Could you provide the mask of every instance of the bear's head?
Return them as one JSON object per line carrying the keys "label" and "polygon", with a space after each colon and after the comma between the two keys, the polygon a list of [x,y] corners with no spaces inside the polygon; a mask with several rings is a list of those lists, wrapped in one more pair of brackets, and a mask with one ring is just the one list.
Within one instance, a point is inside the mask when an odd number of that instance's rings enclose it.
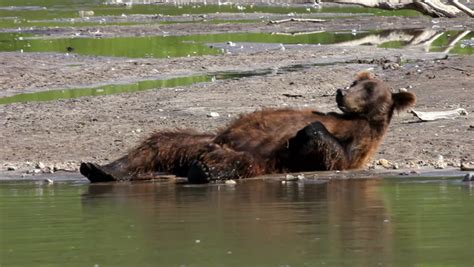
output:
{"label": "bear's head", "polygon": [[352,85],[344,89],[338,89],[336,95],[336,101],[340,110],[347,114],[356,114],[364,116],[371,120],[390,119],[394,110],[402,111],[415,104],[416,98],[413,93],[407,92],[392,93],[389,87],[382,81],[377,79],[370,72],[360,72]]}

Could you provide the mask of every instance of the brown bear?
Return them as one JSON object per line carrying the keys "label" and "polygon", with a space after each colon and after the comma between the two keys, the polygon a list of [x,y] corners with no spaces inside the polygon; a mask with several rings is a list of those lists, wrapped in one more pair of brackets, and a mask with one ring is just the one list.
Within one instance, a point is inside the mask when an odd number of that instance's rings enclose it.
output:
{"label": "brown bear", "polygon": [[164,172],[186,177],[190,183],[205,183],[216,180],[247,178],[271,173],[355,169],[363,167],[371,158],[382,141],[395,110],[402,111],[415,103],[415,95],[408,92],[392,93],[387,85],[366,71],[358,74],[357,78],[348,88],[336,90],[336,102],[342,113],[324,113],[309,109],[300,110],[290,109],[267,109],[240,116],[227,127],[214,134],[210,133],[200,133],[189,130],[182,130],[155,132],[125,156],[109,164],[101,166],[93,163],[81,163],[80,172],[92,182],[152,179],[155,172]]}

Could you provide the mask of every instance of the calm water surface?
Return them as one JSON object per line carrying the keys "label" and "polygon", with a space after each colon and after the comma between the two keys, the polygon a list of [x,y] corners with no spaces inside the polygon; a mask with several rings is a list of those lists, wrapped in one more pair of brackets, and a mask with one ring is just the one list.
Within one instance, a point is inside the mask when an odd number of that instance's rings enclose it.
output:
{"label": "calm water surface", "polygon": [[242,182],[234,186],[218,185],[195,186],[158,183],[90,185],[85,183],[57,183],[49,186],[32,182],[0,182],[0,266],[108,266],[474,266],[472,251],[474,243],[474,188],[454,180],[418,181],[382,180],[360,180],[317,182],[313,181],[286,183],[259,180]]}

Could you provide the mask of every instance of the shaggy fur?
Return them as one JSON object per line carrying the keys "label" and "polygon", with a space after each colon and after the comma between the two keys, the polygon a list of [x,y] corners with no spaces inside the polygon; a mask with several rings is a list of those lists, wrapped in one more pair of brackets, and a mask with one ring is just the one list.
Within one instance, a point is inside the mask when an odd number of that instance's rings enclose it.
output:
{"label": "shaggy fur", "polygon": [[386,132],[394,111],[404,110],[415,103],[415,96],[409,92],[392,93],[387,85],[369,73],[363,71],[349,88],[337,91],[336,102],[343,113],[323,113],[309,109],[304,110],[284,109],[267,109],[244,115],[234,121],[226,128],[215,134],[198,133],[191,130],[180,130],[154,133],[124,157],[103,167],[92,163],[82,163],[81,173],[94,182],[142,179],[150,179],[154,172],[164,172],[187,177],[191,183],[202,183],[214,180],[243,178],[279,172],[355,169],[364,167],[376,151]]}

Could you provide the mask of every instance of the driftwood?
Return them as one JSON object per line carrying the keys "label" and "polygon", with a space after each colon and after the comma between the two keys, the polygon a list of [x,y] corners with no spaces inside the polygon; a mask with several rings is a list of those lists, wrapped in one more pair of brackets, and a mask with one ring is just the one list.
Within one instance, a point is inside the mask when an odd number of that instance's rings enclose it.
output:
{"label": "driftwood", "polygon": [[447,3],[444,3],[439,0],[323,0],[322,2],[345,4],[351,4],[360,5],[366,7],[370,7],[384,9],[388,10],[407,9],[411,9],[416,10],[426,15],[434,17],[448,17],[450,18],[458,16],[460,13],[464,13],[471,17],[474,17],[474,12],[468,7],[461,3],[457,0],[447,0]]}
{"label": "driftwood", "polygon": [[448,0],[448,2],[456,7],[460,10],[462,11],[471,17],[474,17],[474,13],[471,9],[460,3],[459,2],[458,0]]}
{"label": "driftwood", "polygon": [[422,112],[418,111],[412,109],[410,112],[422,121],[431,121],[443,119],[453,119],[460,116],[464,116],[468,115],[467,111],[466,110],[462,108],[458,108],[458,109],[447,111]]}
{"label": "driftwood", "polygon": [[463,12],[470,16],[470,17],[474,17],[473,11],[469,8],[461,3],[457,0],[448,0],[448,4],[443,3],[439,0],[326,0],[325,2],[339,3],[344,4],[354,4],[369,7],[392,10],[401,9],[413,9],[418,11],[426,15],[434,17],[456,17],[459,13]]}

